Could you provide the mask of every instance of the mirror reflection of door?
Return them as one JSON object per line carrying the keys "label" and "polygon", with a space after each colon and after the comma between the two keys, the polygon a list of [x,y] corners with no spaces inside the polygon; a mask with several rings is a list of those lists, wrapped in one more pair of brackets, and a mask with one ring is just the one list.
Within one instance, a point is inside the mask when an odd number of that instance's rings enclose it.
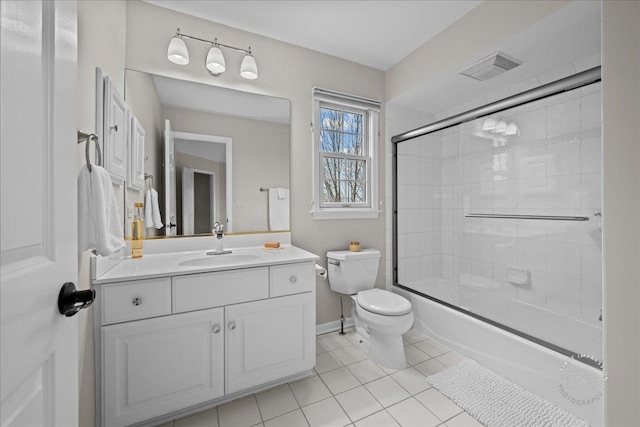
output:
{"label": "mirror reflection of door", "polygon": [[[225,232],[232,232],[232,225],[228,207],[231,206],[232,171],[231,154],[232,142],[231,138],[177,131],[173,130],[172,134],[175,177],[175,184],[165,183],[172,204],[167,207],[168,211],[175,213],[177,227],[172,235],[211,234],[214,222],[219,222],[224,225]],[[171,175],[165,175],[170,179]]]}
{"label": "mirror reflection of door", "polygon": [[177,231],[176,198],[176,181],[175,158],[175,144],[173,134],[169,120],[165,120],[164,138],[165,192],[165,200],[166,224],[165,228],[167,236],[175,236]]}
{"label": "mirror reflection of door", "polygon": [[216,184],[215,173],[211,171],[201,170],[195,170],[185,166],[182,169],[182,234],[203,234],[212,232],[213,226],[219,216],[216,201]]}

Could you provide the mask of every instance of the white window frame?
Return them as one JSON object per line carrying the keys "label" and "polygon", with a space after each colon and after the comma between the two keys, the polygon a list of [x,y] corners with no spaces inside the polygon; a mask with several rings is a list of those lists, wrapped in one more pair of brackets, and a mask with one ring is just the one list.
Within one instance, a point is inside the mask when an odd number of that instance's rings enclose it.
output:
{"label": "white window frame", "polygon": [[[378,167],[378,143],[379,137],[378,118],[381,102],[319,88],[313,88],[313,118],[312,122],[313,144],[313,204],[311,213],[314,220],[337,219],[362,219],[377,218],[381,212],[379,208]],[[330,108],[334,108],[364,114],[366,134],[365,138],[367,146],[366,151],[367,196],[368,202],[365,207],[361,204],[355,204],[338,206],[334,204],[322,204],[322,160],[323,156],[320,150],[320,112],[321,106]]]}

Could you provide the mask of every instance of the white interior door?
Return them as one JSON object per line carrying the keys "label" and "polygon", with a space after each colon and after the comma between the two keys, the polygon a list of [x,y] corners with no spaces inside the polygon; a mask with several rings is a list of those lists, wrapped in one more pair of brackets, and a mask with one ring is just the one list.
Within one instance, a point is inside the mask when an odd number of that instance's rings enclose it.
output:
{"label": "white interior door", "polygon": [[78,334],[76,317],[67,318],[58,313],[57,304],[58,294],[63,283],[77,281],[77,204],[76,161],[77,155],[76,120],[77,24],[76,2],[1,0],[0,7],[1,150],[0,187],[1,205],[0,240],[0,397],[1,401],[0,426],[73,426],[78,424]]}
{"label": "white interior door", "polygon": [[176,235],[176,187],[175,164],[175,144],[173,134],[169,120],[165,120],[164,139],[164,143],[165,185],[165,189],[166,235]]}
{"label": "white interior door", "polygon": [[194,234],[195,211],[194,200],[194,171],[191,169],[183,166],[182,169],[182,235],[189,235]]}

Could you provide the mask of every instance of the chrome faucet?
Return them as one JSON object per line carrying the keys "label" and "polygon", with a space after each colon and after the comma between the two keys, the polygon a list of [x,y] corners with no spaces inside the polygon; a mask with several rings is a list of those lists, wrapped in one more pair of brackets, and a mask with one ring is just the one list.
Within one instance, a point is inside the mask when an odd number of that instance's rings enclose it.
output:
{"label": "chrome faucet", "polygon": [[222,226],[219,222],[215,222],[214,227],[212,231],[217,237],[217,239],[222,239],[223,235],[223,224]]}
{"label": "chrome faucet", "polygon": [[212,232],[216,237],[216,242],[214,251],[207,252],[207,255],[217,255],[228,254],[233,251],[227,250],[228,251],[223,250],[223,225],[218,222],[215,222]]}

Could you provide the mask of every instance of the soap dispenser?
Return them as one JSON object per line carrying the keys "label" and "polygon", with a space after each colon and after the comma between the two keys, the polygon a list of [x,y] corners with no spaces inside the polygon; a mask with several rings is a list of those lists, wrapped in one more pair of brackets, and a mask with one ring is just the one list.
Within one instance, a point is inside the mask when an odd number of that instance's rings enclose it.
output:
{"label": "soap dispenser", "polygon": [[137,202],[134,205],[134,216],[131,227],[132,233],[132,241],[131,245],[132,251],[132,258],[142,258],[143,254],[143,214],[142,210],[143,206],[143,203]]}

